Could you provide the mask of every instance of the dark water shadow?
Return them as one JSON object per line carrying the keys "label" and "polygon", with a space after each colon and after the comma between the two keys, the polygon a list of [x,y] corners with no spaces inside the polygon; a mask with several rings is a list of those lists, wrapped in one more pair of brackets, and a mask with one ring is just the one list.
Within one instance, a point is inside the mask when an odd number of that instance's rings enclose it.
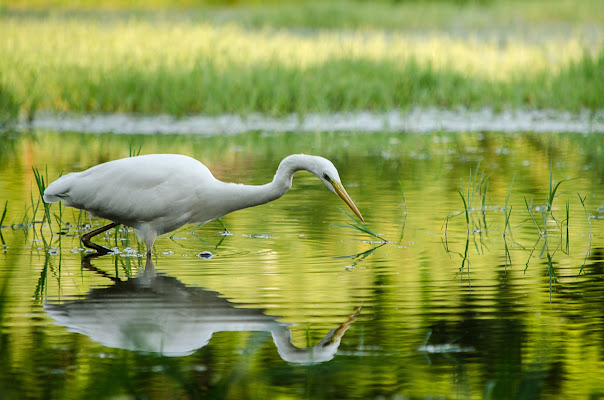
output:
{"label": "dark water shadow", "polygon": [[308,364],[325,362],[333,358],[345,333],[360,311],[360,307],[355,308],[351,315],[336,328],[329,332],[314,346],[307,348],[293,346],[291,332],[288,325],[278,321],[277,317],[265,314],[265,310],[258,308],[244,308],[245,304],[234,303],[227,300],[218,292],[199,287],[185,285],[178,279],[156,271],[152,260],[148,257],[144,270],[136,277],[124,280],[111,276],[91,264],[96,255],[91,255],[82,261],[82,267],[111,280],[113,285],[91,289],[85,297],[69,301],[59,301],[45,300],[43,307],[46,314],[58,325],[66,327],[69,331],[82,334],[103,345],[108,347],[175,357],[190,355],[208,344],[214,333],[226,331],[254,331],[269,332],[281,358],[292,363]]}

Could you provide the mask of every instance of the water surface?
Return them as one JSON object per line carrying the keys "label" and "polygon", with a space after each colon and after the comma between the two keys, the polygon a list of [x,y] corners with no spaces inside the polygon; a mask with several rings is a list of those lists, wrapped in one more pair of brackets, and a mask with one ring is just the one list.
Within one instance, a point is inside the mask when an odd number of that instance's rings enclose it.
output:
{"label": "water surface", "polygon": [[[79,134],[39,131],[4,135],[0,152],[0,207],[5,207],[0,258],[1,320],[0,339],[0,398],[402,398],[586,398],[604,395],[601,376],[604,371],[604,226],[604,142],[599,134],[506,133],[422,134],[340,132],[307,134],[261,132],[228,136]],[[364,215],[368,227],[387,242],[345,226],[353,222],[339,210],[347,206],[309,173],[297,173],[292,190],[283,198],[266,205],[233,213],[222,220],[228,231],[216,221],[196,230],[193,225],[157,240],[151,263],[146,262],[134,233],[127,229],[112,230],[98,242],[115,249],[115,254],[94,258],[81,249],[78,235],[105,222],[53,204],[50,224],[45,220],[32,169],[37,168],[46,179],[137,153],[175,152],[191,155],[206,163],[220,180],[257,184],[269,182],[281,158],[295,151],[326,156],[334,162],[348,191]],[[547,200],[560,180],[551,204]]]}

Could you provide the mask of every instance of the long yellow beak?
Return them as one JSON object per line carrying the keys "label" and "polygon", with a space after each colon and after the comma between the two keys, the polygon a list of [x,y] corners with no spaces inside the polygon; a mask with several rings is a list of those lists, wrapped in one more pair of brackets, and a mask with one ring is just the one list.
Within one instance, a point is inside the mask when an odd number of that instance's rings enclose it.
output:
{"label": "long yellow beak", "polygon": [[356,215],[360,218],[363,223],[365,221],[364,220],[360,212],[350,197],[341,183],[334,181],[330,181],[333,186],[336,192],[344,201]]}

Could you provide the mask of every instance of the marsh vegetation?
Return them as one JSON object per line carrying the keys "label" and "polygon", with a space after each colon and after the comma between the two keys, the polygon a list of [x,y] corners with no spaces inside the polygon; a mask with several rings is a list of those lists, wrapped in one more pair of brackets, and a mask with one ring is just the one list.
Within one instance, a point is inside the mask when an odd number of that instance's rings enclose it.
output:
{"label": "marsh vegetation", "polygon": [[488,5],[472,3],[461,7],[446,3],[388,3],[306,3],[270,7],[244,6],[227,11],[208,8],[192,12],[177,10],[157,12],[118,9],[109,1],[101,12],[76,11],[66,6],[35,11],[36,3],[22,11],[18,2],[0,12],[0,52],[4,61],[0,67],[0,99],[5,120],[16,117],[33,118],[38,111],[102,113],[125,112],[129,113],[187,115],[249,114],[255,112],[273,115],[366,110],[383,111],[413,107],[476,108],[487,106],[496,110],[519,108],[577,111],[601,109],[604,34],[597,10],[603,7],[598,1],[581,2],[581,6],[569,7],[568,2],[560,0],[547,4],[553,10],[548,19],[536,12],[541,2],[494,2]]}

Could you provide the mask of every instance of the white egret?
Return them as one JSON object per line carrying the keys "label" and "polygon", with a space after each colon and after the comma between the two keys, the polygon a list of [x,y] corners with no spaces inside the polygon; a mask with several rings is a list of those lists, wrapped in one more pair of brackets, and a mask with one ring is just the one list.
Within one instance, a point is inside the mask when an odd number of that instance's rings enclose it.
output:
{"label": "white egret", "polygon": [[342,185],[337,169],[331,162],[323,157],[299,154],[289,156],[282,160],[272,181],[264,185],[248,185],[223,182],[215,178],[207,167],[197,160],[187,156],[174,154],[153,154],[120,159],[97,165],[81,172],[67,174],[48,185],[44,193],[44,201],[48,203],[63,201],[68,206],[88,211],[94,216],[107,219],[114,222],[82,235],[83,245],[105,254],[107,249],[90,241],[92,237],[121,224],[135,228],[139,238],[145,242],[148,257],[158,236],[175,230],[189,223],[202,223],[214,220],[234,211],[270,202],[283,196],[291,187],[294,173],[303,169],[313,173],[332,191],[340,196],[358,217],[363,220],[362,215]]}

